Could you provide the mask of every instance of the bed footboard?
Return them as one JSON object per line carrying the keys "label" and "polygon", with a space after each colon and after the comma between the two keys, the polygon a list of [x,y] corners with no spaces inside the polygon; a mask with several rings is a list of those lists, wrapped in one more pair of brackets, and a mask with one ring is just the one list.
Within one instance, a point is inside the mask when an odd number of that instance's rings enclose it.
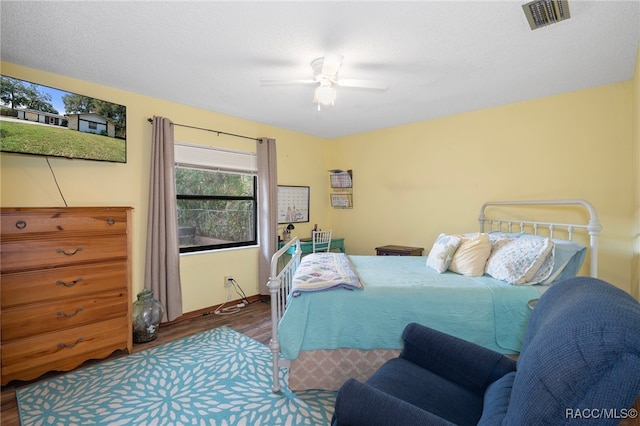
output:
{"label": "bed footboard", "polygon": [[300,239],[296,236],[273,255],[271,260],[269,280],[267,284],[270,293],[271,311],[272,334],[269,346],[272,352],[273,364],[273,378],[272,391],[279,392],[281,388],[279,377],[280,367],[287,366],[280,357],[280,348],[278,332],[278,325],[286,308],[287,301],[292,285],[293,276],[300,263],[301,255]]}

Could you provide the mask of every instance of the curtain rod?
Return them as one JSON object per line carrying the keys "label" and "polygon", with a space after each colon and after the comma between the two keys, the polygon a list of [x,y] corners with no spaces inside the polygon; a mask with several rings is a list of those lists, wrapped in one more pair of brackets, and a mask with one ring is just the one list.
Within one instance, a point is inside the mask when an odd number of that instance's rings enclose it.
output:
{"label": "curtain rod", "polygon": [[[222,134],[223,135],[231,136],[235,137],[248,139],[258,141],[262,140],[260,139],[247,136],[230,133],[215,130],[204,128],[193,126],[175,123],[171,123],[175,126],[190,128],[205,131],[216,133],[218,136]],[[152,118],[148,118],[148,122],[152,123],[153,119]]]}

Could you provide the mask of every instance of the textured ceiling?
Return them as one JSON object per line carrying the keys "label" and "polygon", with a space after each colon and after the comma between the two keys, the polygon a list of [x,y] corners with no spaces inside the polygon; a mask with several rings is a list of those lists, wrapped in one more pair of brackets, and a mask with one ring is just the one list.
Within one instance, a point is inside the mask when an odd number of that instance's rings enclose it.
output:
{"label": "textured ceiling", "polygon": [[[523,1],[318,2],[94,1],[4,1],[0,2],[1,28],[1,60],[150,96],[326,138],[333,138],[632,79],[640,38],[640,1],[569,1],[571,19],[532,32],[522,10]],[[385,92],[339,88],[335,105],[318,111],[313,101],[313,86],[292,85],[266,86],[259,79],[312,79],[310,61],[328,51],[345,55],[339,77],[380,80],[390,84]]]}

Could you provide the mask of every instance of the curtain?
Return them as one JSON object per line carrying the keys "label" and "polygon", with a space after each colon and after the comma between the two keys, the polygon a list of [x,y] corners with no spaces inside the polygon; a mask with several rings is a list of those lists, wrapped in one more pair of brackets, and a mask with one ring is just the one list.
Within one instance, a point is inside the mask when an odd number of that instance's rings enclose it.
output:
{"label": "curtain", "polygon": [[267,284],[270,273],[270,263],[272,255],[277,251],[277,172],[276,143],[275,139],[261,138],[257,143],[258,183],[258,193],[259,221],[258,225],[259,235],[259,289],[261,295],[270,295]]}
{"label": "curtain", "polygon": [[168,119],[162,117],[154,116],[152,122],[153,129],[148,217],[144,288],[153,290],[154,296],[165,306],[165,317],[168,321],[172,321],[182,315],[182,297],[179,266],[179,249],[174,166],[174,134],[173,123]]}

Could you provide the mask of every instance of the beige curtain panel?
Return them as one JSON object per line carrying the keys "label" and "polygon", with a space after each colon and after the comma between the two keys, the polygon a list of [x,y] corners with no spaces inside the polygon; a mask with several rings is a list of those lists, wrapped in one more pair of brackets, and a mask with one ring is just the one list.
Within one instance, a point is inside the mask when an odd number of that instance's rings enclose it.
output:
{"label": "beige curtain panel", "polygon": [[277,163],[276,140],[268,138],[260,138],[257,143],[258,181],[258,226],[259,234],[258,239],[260,247],[259,252],[259,290],[261,295],[270,295],[267,285],[270,273],[270,263],[272,255],[277,251]]}
{"label": "beige curtain panel", "polygon": [[182,299],[179,264],[179,249],[177,211],[176,204],[174,160],[174,134],[173,123],[168,119],[162,117],[154,116],[152,122],[153,126],[150,183],[145,271],[144,287],[153,291],[155,297],[164,305],[166,320],[172,321],[182,315]]}

